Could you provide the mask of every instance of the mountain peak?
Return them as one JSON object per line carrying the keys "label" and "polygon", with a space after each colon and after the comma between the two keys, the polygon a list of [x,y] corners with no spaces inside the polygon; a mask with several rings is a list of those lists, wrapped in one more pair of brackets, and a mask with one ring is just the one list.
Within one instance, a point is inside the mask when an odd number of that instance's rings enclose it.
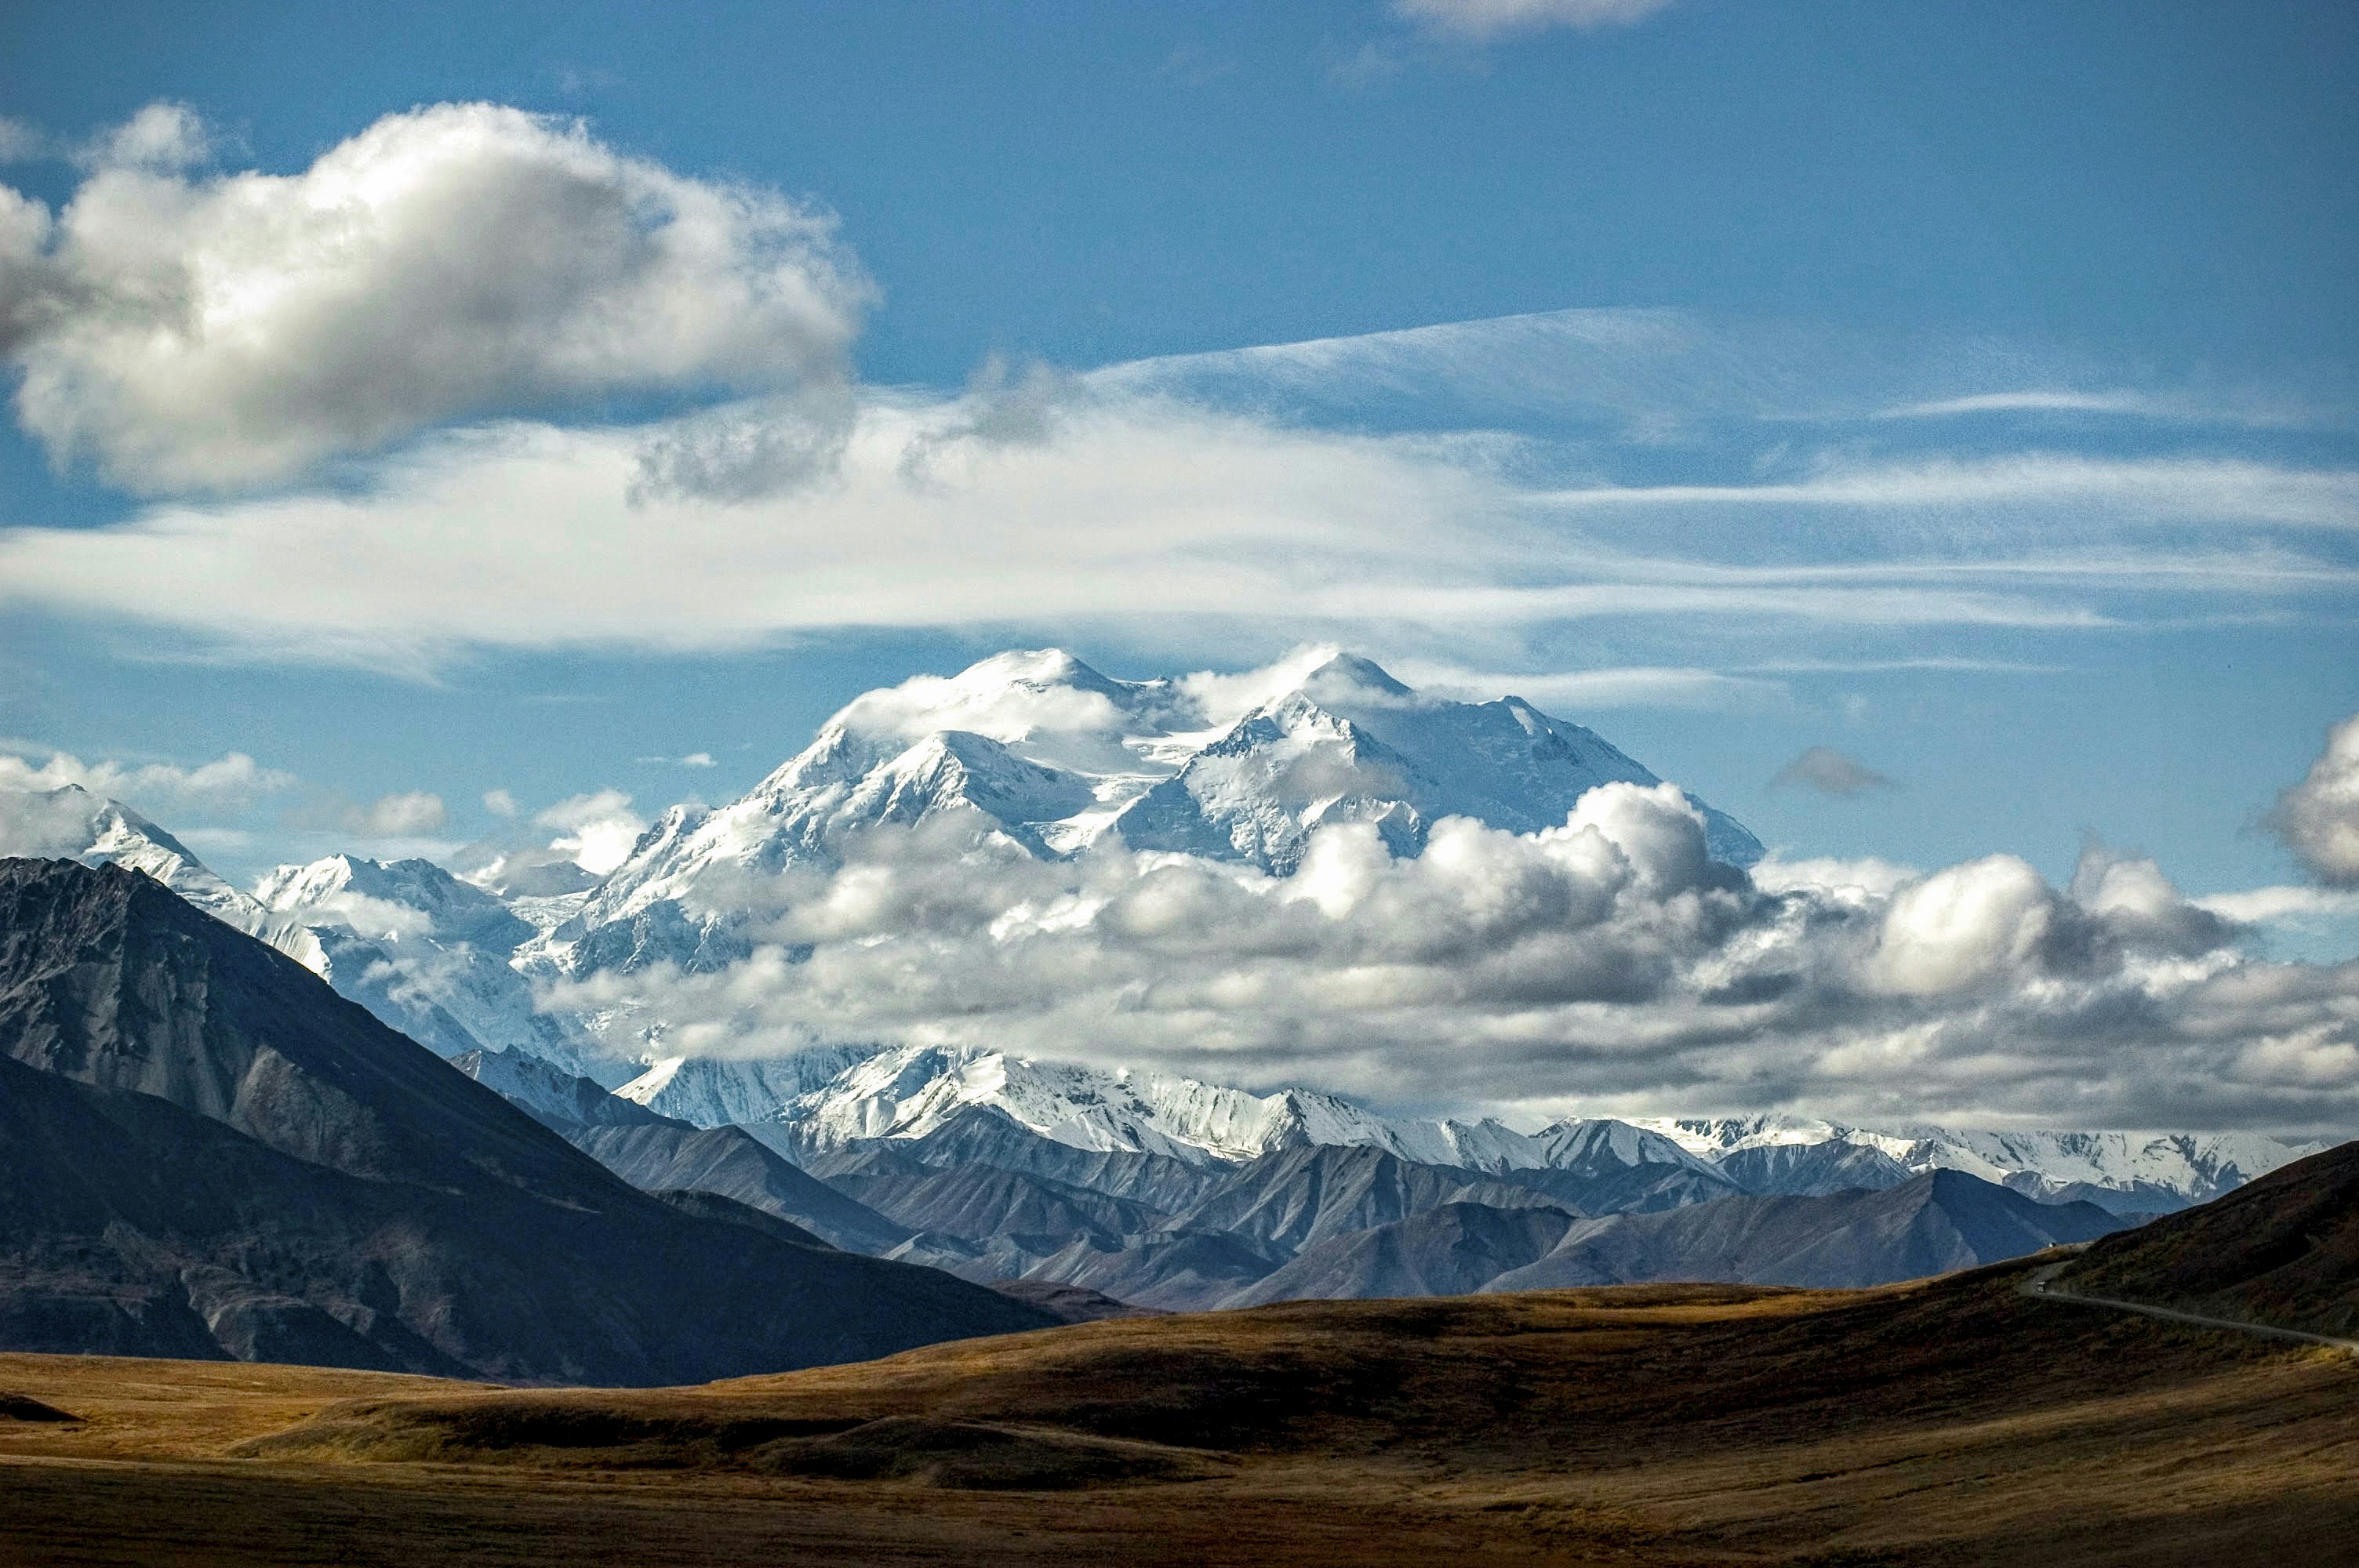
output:
{"label": "mountain peak", "polygon": [[1066,650],[1053,647],[1029,650],[1007,650],[974,663],[951,679],[956,685],[974,687],[1021,685],[1035,687],[1066,686],[1096,690],[1113,689],[1114,682]]}
{"label": "mountain peak", "polygon": [[1372,702],[1391,705],[1416,700],[1416,693],[1370,659],[1338,649],[1315,666],[1303,678],[1298,689],[1326,707]]}

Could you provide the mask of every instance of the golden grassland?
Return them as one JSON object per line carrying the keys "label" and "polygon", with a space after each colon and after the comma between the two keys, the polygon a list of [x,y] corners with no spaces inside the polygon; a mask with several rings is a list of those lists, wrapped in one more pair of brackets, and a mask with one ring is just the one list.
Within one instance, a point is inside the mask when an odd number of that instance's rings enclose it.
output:
{"label": "golden grassland", "polygon": [[1245,1312],[1114,1321],[930,1347],[879,1361],[683,1389],[517,1390],[424,1379],[237,1364],[0,1355],[0,1387],[82,1417],[78,1422],[0,1422],[0,1561],[61,1563],[2327,1563],[2359,1541],[2359,1359],[2019,1295],[2027,1263],[1865,1292],[1659,1286],[1423,1301],[1295,1303]]}

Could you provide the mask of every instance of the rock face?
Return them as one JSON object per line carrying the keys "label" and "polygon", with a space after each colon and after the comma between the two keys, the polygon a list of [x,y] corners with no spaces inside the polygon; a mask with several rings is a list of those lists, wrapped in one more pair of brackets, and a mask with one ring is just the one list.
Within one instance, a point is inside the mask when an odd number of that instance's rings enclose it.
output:
{"label": "rock face", "polygon": [[1734,1196],[1664,1212],[1617,1215],[1573,1223],[1546,1257],[1488,1281],[1486,1291],[1513,1291],[1670,1281],[1730,1281],[1838,1288],[1865,1286],[1930,1275],[2025,1255],[2059,1243],[2086,1241],[2125,1227],[2127,1222],[2085,1202],[2048,1206],[1961,1172],[1940,1169],[1884,1191],[1850,1191],[1818,1196]]}
{"label": "rock face", "polygon": [[1049,1314],[932,1271],[804,1247],[637,1192],[532,1119],[341,997],[297,962],[201,912],[139,871],[58,861],[0,860],[0,1346],[19,1349],[292,1360],[527,1381],[675,1383],[875,1356],[940,1339],[1041,1326]]}
{"label": "rock face", "polygon": [[2062,1271],[2057,1283],[2069,1289],[2332,1336],[2359,1337],[2359,1141],[2351,1141],[2284,1167],[2201,1207],[2166,1217],[2133,1232],[2100,1241]]}
{"label": "rock face", "polygon": [[646,1125],[581,1126],[564,1130],[570,1142],[634,1185],[649,1191],[692,1190],[713,1194],[789,1222],[845,1250],[882,1255],[908,1239],[912,1231],[798,1169],[739,1128],[700,1129],[658,1120]]}
{"label": "rock face", "polygon": [[1307,1249],[1290,1262],[1223,1303],[1227,1306],[1249,1306],[1296,1299],[1365,1299],[1476,1293],[1494,1278],[1538,1260],[1560,1240],[1575,1217],[1554,1207],[1504,1209],[1479,1203],[1451,1203],[1392,1223],[1340,1237]]}
{"label": "rock face", "polygon": [[489,1051],[478,1049],[451,1058],[452,1067],[493,1090],[536,1119],[561,1132],[576,1127],[685,1126],[636,1103],[615,1095],[593,1080],[571,1074],[540,1057],[516,1049]]}

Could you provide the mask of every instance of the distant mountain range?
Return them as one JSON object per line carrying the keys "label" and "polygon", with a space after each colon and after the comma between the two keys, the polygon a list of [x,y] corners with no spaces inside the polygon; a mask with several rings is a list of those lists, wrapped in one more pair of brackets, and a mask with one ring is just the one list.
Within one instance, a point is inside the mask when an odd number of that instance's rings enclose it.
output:
{"label": "distant mountain range", "polygon": [[908,1046],[825,1051],[765,1062],[661,1061],[616,1094],[679,1120],[742,1125],[791,1157],[802,1160],[869,1139],[923,1143],[984,1106],[1043,1139],[1085,1151],[1152,1154],[1201,1166],[1237,1162],[1299,1146],[1367,1146],[1411,1162],[1546,1183],[1546,1173],[1645,1173],[1614,1207],[1663,1206],[1730,1193],[1799,1195],[1895,1185],[1928,1170],[1956,1169],[2045,1201],[2086,1199],[2120,1213],[2162,1213],[2207,1200],[2322,1146],[2256,1134],[2155,1135],[2054,1131],[1996,1132],[1909,1125],[1872,1130],[1795,1117],[1632,1122],[1574,1117],[1527,1133],[1491,1119],[1471,1121],[1383,1117],[1335,1097],[1294,1088],[1262,1096],[1169,1076],[1136,1075],[1035,1060],[978,1047]]}
{"label": "distant mountain range", "polygon": [[[1243,692],[1192,680],[1115,681],[1056,651],[1001,654],[951,677],[868,693],[835,715],[806,749],[735,802],[669,809],[611,872],[461,877],[434,863],[341,855],[276,871],[241,892],[136,811],[70,787],[34,797],[52,853],[86,865],[131,867],[284,955],[647,1192],[702,1191],[845,1249],[933,1265],[973,1280],[1082,1287],[1149,1306],[1207,1305],[1285,1292],[1454,1281],[1471,1290],[1534,1270],[1649,1279],[1683,1268],[1729,1277],[1855,1281],[1984,1256],[1984,1237],[2078,1238],[2091,1223],[2076,1204],[2137,1218],[2206,1202],[2321,1147],[2249,1134],[2173,1135],[1848,1126],[1795,1117],[1628,1121],[1573,1117],[1534,1130],[1493,1120],[1391,1117],[1305,1087],[1260,1093],[1168,1075],[1107,1071],[973,1045],[824,1044],[752,1061],[666,1054],[664,1019],[548,1008],[549,986],[661,965],[709,971],[747,952],[767,878],[834,865],[847,837],[886,824],[984,836],[1049,860],[1105,842],[1288,872],[1321,824],[1365,823],[1404,856],[1451,814],[1523,832],[1556,825],[1599,783],[1656,784],[1656,775],[1596,735],[1514,700],[1462,704],[1415,693],[1364,659],[1321,654]],[[1761,851],[1742,826],[1698,801],[1714,856],[1742,864]],[[1922,1195],[1906,1225],[1859,1207],[1860,1194]],[[1755,1215],[1741,1243],[1718,1227]]]}

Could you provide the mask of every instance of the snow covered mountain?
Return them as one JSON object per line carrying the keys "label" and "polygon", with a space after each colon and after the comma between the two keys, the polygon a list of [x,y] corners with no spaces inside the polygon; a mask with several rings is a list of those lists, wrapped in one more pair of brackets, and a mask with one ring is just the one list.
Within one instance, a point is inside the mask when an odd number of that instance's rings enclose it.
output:
{"label": "snow covered mountain", "polygon": [[77,860],[87,865],[120,864],[146,873],[201,910],[243,929],[251,930],[261,914],[258,904],[215,874],[173,836],[130,807],[71,784],[51,790],[35,792],[0,791],[6,799],[12,853]]}
{"label": "snow covered mountain", "polygon": [[599,1071],[584,1052],[592,1042],[571,1019],[537,1011],[532,984],[513,963],[520,945],[538,933],[505,902],[421,860],[384,863],[347,854],[273,871],[248,895],[229,885],[169,833],[123,804],[70,785],[42,793],[9,792],[13,843],[26,850],[90,865],[118,864],[143,871],[203,911],[289,955],[394,1028],[450,1058],[478,1050],[521,1049],[576,1073]]}
{"label": "snow covered mountain", "polygon": [[[446,1058],[481,1050],[521,1049],[579,1075],[600,1076],[594,1042],[573,1019],[538,1009],[532,983],[515,963],[519,949],[539,933],[505,901],[423,860],[380,861],[337,854],[302,866],[282,866],[262,878],[253,897],[261,913],[245,927],[320,974],[344,995]],[[611,1085],[619,1075],[606,1063],[603,1080]]]}
{"label": "snow covered mountain", "polygon": [[658,1060],[614,1091],[617,1097],[658,1113],[702,1127],[757,1123],[775,1119],[777,1110],[873,1056],[875,1047],[821,1045],[780,1058],[733,1061],[673,1056]]}
{"label": "snow covered mountain", "polygon": [[[1850,1161],[1858,1175],[1886,1162],[1910,1174],[1941,1169],[1962,1171],[2046,1202],[2086,1198],[2119,1212],[2158,1212],[2206,1202],[2260,1175],[2330,1146],[2323,1142],[2295,1142],[2259,1133],[2160,1134],[2114,1132],[1973,1130],[1911,1124],[1886,1130],[1861,1129],[1803,1118],[1769,1116],[1735,1119],[1647,1120],[1641,1123],[1731,1172],[1766,1173],[1775,1168],[1764,1156],[1788,1169],[1839,1160]],[[1781,1184],[1756,1174],[1756,1191],[1800,1192],[1811,1187]]]}
{"label": "snow covered mountain", "polygon": [[[866,1139],[923,1140],[950,1126],[973,1107],[991,1107],[1041,1137],[1077,1150],[1162,1155],[1200,1165],[1241,1162],[1300,1146],[1371,1146],[1419,1163],[1486,1171],[1544,1166],[1550,1145],[1489,1119],[1474,1122],[1386,1118],[1332,1096],[1297,1088],[1264,1095],[1169,1075],[1140,1074],[1027,1058],[988,1048],[914,1045],[864,1050],[832,1076],[812,1076],[833,1047],[762,1062],[664,1061],[616,1092],[662,1112],[709,1126],[734,1120],[802,1152],[825,1151]],[[1667,1151],[1670,1160],[1701,1165],[1668,1139],[1625,1128],[1625,1133]]]}
{"label": "snow covered mountain", "polygon": [[[1285,873],[1299,862],[1313,829],[1329,823],[1371,823],[1399,855],[1419,853],[1434,821],[1463,815],[1519,833],[1561,825],[1585,791],[1610,781],[1655,785],[1658,776],[1589,730],[1543,714],[1517,697],[1468,704],[1418,694],[1364,658],[1318,649],[1269,671],[1254,691],[1204,678],[1114,680],[1060,649],[1001,654],[949,678],[923,677],[862,696],[832,717],[810,744],[739,800],[716,807],[680,806],[667,811],[547,946],[549,960],[573,974],[669,960],[692,970],[716,968],[740,953],[729,931],[750,882],[796,865],[830,865],[845,837],[873,827],[959,820],[1045,857],[1069,855],[1110,838],[1137,849],[1188,853]],[[1714,856],[1749,865],[1763,849],[1741,824],[1699,801]]]}
{"label": "snow covered mountain", "polygon": [[1693,1202],[1733,1192],[1803,1195],[1896,1185],[1929,1170],[1960,1170],[2048,1203],[2085,1198],[2121,1212],[2157,1212],[2201,1202],[2325,1146],[2251,1134],[2163,1135],[2057,1131],[2004,1132],[1912,1126],[1884,1132],[1794,1118],[1637,1121],[1571,1117],[1527,1133],[1495,1120],[1387,1118],[1333,1096],[1293,1088],[1263,1095],[1181,1077],[1038,1061],[983,1047],[830,1048],[770,1061],[665,1060],[618,1094],[698,1125],[743,1124],[781,1152],[802,1160],[867,1141],[902,1141],[915,1150],[974,1108],[990,1108],[1037,1136],[1075,1150],[1167,1156],[1201,1168],[1232,1165],[1301,1147],[1370,1147],[1416,1163],[1506,1176],[1548,1193],[1554,1174],[1577,1179],[1584,1195],[1608,1192],[1635,1207]]}

